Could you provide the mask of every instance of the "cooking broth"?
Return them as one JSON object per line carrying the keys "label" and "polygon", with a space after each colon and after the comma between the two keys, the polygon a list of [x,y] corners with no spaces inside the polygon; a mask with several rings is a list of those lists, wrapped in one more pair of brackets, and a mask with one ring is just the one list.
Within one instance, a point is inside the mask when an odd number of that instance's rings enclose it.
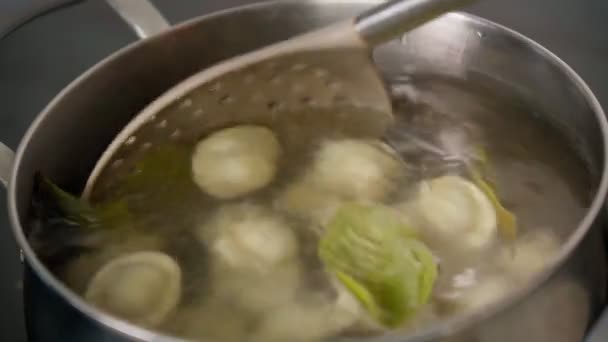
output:
{"label": "cooking broth", "polygon": [[[325,304],[340,298],[318,257],[319,228],[325,220],[287,209],[282,194],[302,178],[325,142],[347,139],[362,140],[380,138],[403,160],[402,170],[391,178],[391,187],[379,196],[374,195],[374,201],[401,210],[416,193],[419,183],[445,175],[462,174],[463,163],[475,158],[473,152],[482,149],[487,157],[485,172],[501,201],[517,218],[519,232],[515,243],[500,236],[492,242],[492,247],[481,250],[456,248],[460,242],[425,236],[424,241],[440,261],[440,269],[430,302],[403,325],[403,329],[416,329],[446,317],[471,311],[498,300],[516,286],[523,284],[549,260],[583,217],[592,195],[587,169],[567,142],[552,126],[533,115],[535,107],[512,102],[488,87],[444,78],[425,78],[389,81],[397,122],[382,138],[365,122],[372,119],[367,111],[349,107],[326,109],[319,108],[306,113],[284,113],[266,116],[248,123],[263,125],[275,133],[281,147],[276,174],[269,184],[245,195],[227,199],[219,199],[202,191],[192,179],[191,163],[195,142],[201,138],[184,136],[165,146],[152,146],[143,156],[144,161],[124,173],[111,174],[100,179],[91,196],[92,202],[101,206],[108,203],[125,203],[131,216],[130,224],[94,231],[80,232],[69,237],[69,244],[87,246],[85,250],[67,258],[55,259],[48,266],[77,293],[84,294],[95,275],[104,265],[122,255],[139,251],[162,251],[176,260],[181,270],[181,294],[176,309],[155,323],[135,322],[168,334],[194,339],[217,341],[318,341],[338,336],[359,336],[381,333],[382,329],[365,315],[336,329],[320,318]],[[294,246],[288,236],[277,242],[274,235],[261,243],[269,250],[280,244],[288,245],[297,262],[259,279],[239,273],[226,273],[224,268],[214,266],[214,252],[210,240],[236,219],[251,216],[267,227],[287,225],[296,241]],[[33,237],[32,244],[42,255],[50,245]],[[331,195],[323,192],[311,200],[322,205]],[[223,122],[209,128],[209,133],[238,123]],[[278,305],[276,301],[288,301],[290,305]],[[300,268],[295,276],[291,266]]]}

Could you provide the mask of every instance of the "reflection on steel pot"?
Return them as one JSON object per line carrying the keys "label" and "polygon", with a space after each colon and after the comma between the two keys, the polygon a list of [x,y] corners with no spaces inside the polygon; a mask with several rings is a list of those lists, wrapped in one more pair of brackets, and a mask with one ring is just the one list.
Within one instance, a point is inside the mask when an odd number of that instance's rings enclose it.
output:
{"label": "reflection on steel pot", "polygon": [[[28,306],[27,323],[31,339],[35,341],[168,341],[172,339],[105,315],[85,302],[53,276],[37,257],[26,239],[28,212],[34,173],[40,170],[70,190],[80,191],[99,157],[116,135],[134,115],[169,88],[197,71],[219,61],[359,13],[373,5],[376,1],[278,1],[237,8],[191,20],[172,29],[146,1],[107,0],[141,37],[151,36],[125,48],[101,62],[70,85],[40,114],[23,139],[14,159],[12,153],[3,147],[0,151],[0,178],[8,187],[8,201],[12,225],[27,262],[26,299],[37,304]],[[482,75],[506,85],[517,94],[535,99],[542,114],[558,127],[587,163],[592,185],[597,190],[583,220],[571,230],[554,263],[529,284],[485,311],[443,322],[409,337],[408,341],[480,341],[484,342],[521,341],[571,341],[580,340],[605,299],[606,271],[605,256],[599,230],[600,212],[608,185],[606,174],[608,126],[598,102],[582,80],[562,61],[529,39],[496,24],[465,14],[451,13],[412,32],[401,40],[384,45],[375,51],[375,59],[381,71],[389,77],[425,74],[444,75],[467,81],[475,75]],[[383,336],[372,340],[387,341],[404,341],[404,336]],[[106,96],[109,89],[122,96]]]}

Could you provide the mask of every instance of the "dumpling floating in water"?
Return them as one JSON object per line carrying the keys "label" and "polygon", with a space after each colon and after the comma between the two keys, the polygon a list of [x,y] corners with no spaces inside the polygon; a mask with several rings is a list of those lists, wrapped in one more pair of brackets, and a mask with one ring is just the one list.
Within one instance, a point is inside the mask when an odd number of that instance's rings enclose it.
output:
{"label": "dumpling floating in water", "polygon": [[254,341],[258,342],[280,342],[284,341],[305,342],[319,341],[342,331],[361,321],[368,319],[367,315],[354,296],[335,280],[335,298],[306,298],[289,302],[267,313],[256,330]]}
{"label": "dumpling floating in water", "polygon": [[493,242],[497,232],[497,224],[496,213],[492,204],[486,195],[472,183],[460,176],[443,176],[432,180],[422,182],[419,187],[418,196],[413,206],[415,215],[420,226],[422,234],[434,239],[445,241],[447,246],[454,249],[471,250],[480,250],[486,248]]}
{"label": "dumpling floating in water", "polygon": [[314,182],[306,180],[301,180],[288,186],[280,193],[275,202],[277,208],[286,212],[291,215],[307,220],[315,225],[320,230],[322,226],[328,222],[343,202],[343,198],[322,188],[317,186]]}
{"label": "dumpling floating in water", "polygon": [[106,264],[120,256],[123,255],[146,251],[158,251],[165,248],[165,241],[161,236],[154,234],[140,235],[131,233],[129,234],[117,234],[112,239],[112,244],[108,244],[105,248],[101,248],[87,253],[84,253],[73,259],[65,268],[63,274],[64,279],[67,284],[78,292],[83,293],[89,285],[91,278]]}
{"label": "dumpling floating in water", "polygon": [[325,141],[320,147],[316,154],[311,168],[305,178],[307,182],[329,192],[349,200],[362,200],[377,201],[381,200],[390,192],[394,185],[394,181],[403,173],[402,164],[390,147],[380,141],[368,140],[342,139]]}
{"label": "dumpling floating in water", "polygon": [[200,241],[209,248],[213,272],[213,287],[216,294],[232,300],[249,311],[259,312],[283,303],[294,296],[300,282],[300,267],[298,257],[298,242],[294,232],[283,218],[270,210],[258,205],[246,204],[239,204],[222,207],[208,223],[200,227],[196,234]]}
{"label": "dumpling floating in water", "polygon": [[[513,286],[508,280],[508,278],[497,275],[492,275],[468,284],[463,284],[459,286],[454,286],[450,291],[436,294],[436,297],[444,311],[451,312],[469,312],[480,309],[493,304],[512,292]],[[466,276],[466,274],[462,274],[459,276]]]}
{"label": "dumpling floating in water", "polygon": [[365,201],[379,201],[388,195],[403,172],[402,165],[396,154],[390,147],[379,141],[369,140],[342,139],[324,141],[316,153],[311,167],[298,179],[283,190],[276,199],[275,204],[278,208],[290,214],[314,223],[316,227],[322,228],[333,216],[341,205],[346,201],[358,200]]}
{"label": "dumpling floating in water", "polygon": [[270,183],[274,177],[277,169],[277,164],[281,151],[281,147],[278,140],[273,132],[267,128],[261,126],[247,125],[242,125],[215,132],[197,144],[192,157],[192,168],[193,180],[203,191],[219,199],[229,199],[238,197],[262,188]]}
{"label": "dumpling floating in water", "polygon": [[250,271],[262,274],[283,262],[296,256],[298,248],[296,236],[291,228],[282,217],[261,206],[248,203],[244,204],[230,205],[220,209],[208,223],[199,227],[196,234],[200,241],[208,246],[214,258],[225,267],[237,270]]}
{"label": "dumpling floating in water", "polygon": [[231,307],[228,303],[212,298],[206,298],[202,301],[189,302],[176,313],[171,319],[172,330],[176,333],[190,341],[221,342],[241,342],[247,340],[249,320],[243,318],[238,311]]}
{"label": "dumpling floating in water", "polygon": [[180,299],[182,278],[180,267],[170,256],[159,252],[138,252],[122,256],[109,262],[99,270],[90,282],[85,294],[86,300],[105,311],[144,326],[156,326],[164,321],[177,305]]}
{"label": "dumpling floating in water", "polygon": [[549,229],[545,229],[524,234],[511,246],[504,246],[498,255],[498,263],[500,267],[511,275],[516,279],[524,281],[527,280],[547,266],[552,259],[557,255],[560,245],[557,237]]}
{"label": "dumpling floating in water", "polygon": [[268,270],[262,275],[257,273],[241,272],[227,269],[217,268],[213,270],[211,282],[212,282],[212,292],[217,296],[231,303],[236,307],[243,309],[250,314],[257,315],[261,314],[292,301],[296,296],[302,280],[302,270],[301,265],[294,260]]}

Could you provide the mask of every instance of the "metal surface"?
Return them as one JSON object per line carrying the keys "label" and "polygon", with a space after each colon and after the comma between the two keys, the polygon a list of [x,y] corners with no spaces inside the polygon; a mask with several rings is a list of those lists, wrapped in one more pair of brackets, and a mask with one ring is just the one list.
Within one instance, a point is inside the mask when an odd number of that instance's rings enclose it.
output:
{"label": "metal surface", "polygon": [[585,342],[606,342],[608,335],[608,310],[605,309],[603,313],[599,319],[595,323],[593,328],[587,337],[586,336]]}
{"label": "metal surface", "polygon": [[373,46],[387,41],[404,32],[406,32],[428,21],[448,12],[459,9],[468,4],[474,2],[474,0],[411,0],[405,1],[393,0],[365,12],[357,17],[355,25],[356,29],[364,40]]}
{"label": "metal surface", "polygon": [[[21,230],[21,220],[26,216],[32,172],[41,168],[63,184],[80,188],[95,160],[116,132],[151,99],[184,77],[213,62],[247,50],[349,15],[363,7],[365,3],[324,3],[322,20],[318,17],[319,9],[308,4],[289,3],[272,7],[258,6],[182,26],[178,34],[161,36],[121,53],[80,79],[47,108],[28,132],[20,147],[9,193],[11,216],[19,240],[26,250],[28,261],[43,281],[59,299],[47,312],[45,320],[64,318],[52,313],[66,300],[76,309],[135,336],[142,331],[131,326],[117,325],[86,305],[56,281],[39,263],[27,245]],[[410,35],[406,40],[409,47],[387,50],[379,56],[390,72],[391,61],[398,61],[405,57],[414,57],[413,62],[421,71],[428,70],[436,62],[438,71],[464,77],[471,66],[503,78],[539,96],[546,108],[572,126],[567,128],[571,135],[575,135],[597,171],[605,172],[605,141],[606,125],[599,105],[582,81],[563,63],[535,44],[513,33],[478,19],[458,15],[440,20],[452,30],[436,27]],[[452,335],[464,328],[458,335],[464,341],[572,341],[580,338],[587,323],[587,315],[594,311],[593,304],[603,297],[598,289],[604,282],[604,257],[597,229],[587,232],[601,205],[601,198],[596,198],[589,213],[562,252],[561,259],[571,258],[544,285],[528,294],[525,301],[510,301],[508,310],[473,326],[471,321],[453,322],[422,338]],[[214,39],[207,34],[224,32],[226,50],[205,59],[188,58],[189,54],[205,53]],[[183,57],[182,66],[166,65],[169,59],[158,58],[153,52],[160,53],[168,43],[173,53]],[[258,42],[244,42],[238,35],[249,28],[263,29]],[[112,88],[124,94],[113,98],[94,96]],[[91,335],[107,341],[112,330],[100,329]],[[262,28],[269,18],[281,18],[286,22],[274,23],[267,31]],[[598,196],[602,197],[606,189],[605,177],[601,177]],[[48,340],[76,340],[58,333]],[[143,79],[147,81],[141,89],[133,89],[132,84]],[[510,58],[491,59],[492,64],[482,57],[505,55]],[[75,115],[85,115],[96,120],[75,120]],[[238,18],[239,32],[230,29]],[[146,60],[145,67],[133,68],[137,63]],[[561,313],[559,324],[554,325],[556,313]],[[163,67],[164,74],[148,72]],[[79,165],[73,162],[75,154],[81,157]],[[585,235],[582,245],[572,254],[573,250]],[[276,32],[275,25],[285,28],[283,32]],[[548,273],[537,279],[540,283],[548,277]],[[595,272],[583,265],[595,265]],[[89,322],[88,328],[102,328]],[[543,319],[541,324],[529,318]],[[151,335],[144,335],[151,340],[157,340]],[[54,153],[48,153],[51,146],[55,149]],[[65,135],[67,129],[75,134]],[[423,44],[426,40],[437,44]],[[108,73],[113,69],[122,73]],[[86,321],[86,316],[76,315]]]}
{"label": "metal surface", "polygon": [[135,1],[131,0],[106,0],[109,5],[125,20],[141,39],[160,33],[169,29],[170,25],[166,19],[161,14],[148,0],[139,0]]}
{"label": "metal surface", "polygon": [[37,17],[60,7],[72,4],[79,0],[31,0],[28,2],[28,6],[24,6],[22,1],[16,1],[10,0],[8,1],[4,1],[3,6],[0,11],[0,39],[15,30],[20,26]]}
{"label": "metal surface", "polygon": [[[3,109],[0,114],[0,140],[8,146],[15,149],[32,120],[57,93],[77,76],[95,63],[116,50],[134,40],[134,34],[122,20],[104,2],[92,1],[85,1],[73,6],[63,6],[56,11],[39,16],[25,24],[0,40],[0,87],[2,94]],[[3,275],[0,284],[0,301],[4,312],[0,320],[0,341],[21,342],[37,341],[26,337],[23,296],[28,297],[24,292],[23,267],[20,258],[19,249],[11,231],[8,217],[6,193],[2,187],[0,191],[0,221],[2,225],[0,232],[0,267]],[[0,16],[8,20],[1,23],[15,28],[15,23],[22,23],[24,13],[37,13],[35,9],[29,9],[28,6],[39,5],[48,8],[49,1],[10,0],[0,2]],[[42,307],[46,304],[38,302]]]}
{"label": "metal surface", "polygon": [[14,157],[14,152],[5,145],[0,142],[0,183],[5,187],[7,187],[8,183],[11,173],[13,165]]}

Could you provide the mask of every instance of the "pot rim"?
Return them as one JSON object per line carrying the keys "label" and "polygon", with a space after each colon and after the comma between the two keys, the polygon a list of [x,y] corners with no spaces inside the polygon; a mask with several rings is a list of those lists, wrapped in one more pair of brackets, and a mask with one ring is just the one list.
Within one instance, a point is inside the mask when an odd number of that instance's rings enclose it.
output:
{"label": "pot rim", "polygon": [[[91,67],[68,85],[39,113],[22,138],[16,153],[7,193],[8,210],[13,233],[25,257],[27,263],[41,280],[74,308],[101,325],[123,336],[144,341],[174,342],[185,341],[183,339],[166,335],[140,327],[107,314],[88,303],[52,274],[38,258],[29,244],[20,221],[16,202],[18,170],[30,141],[48,115],[61,99],[111,61],[154,40],[184,28],[215,17],[226,16],[236,12],[260,8],[280,6],[288,6],[301,2],[297,0],[271,0],[262,2],[238,6],[195,17],[175,25],[168,30],[152,37],[133,42],[113,53]],[[589,231],[603,206],[608,187],[608,123],[601,105],[589,87],[571,67],[550,51],[535,41],[507,27],[471,14],[460,12],[453,12],[445,15],[469,22],[476,22],[502,32],[524,43],[527,48],[534,50],[559,69],[580,92],[587,103],[593,111],[602,136],[602,172],[598,188],[585,215],[548,267],[534,277],[530,282],[499,301],[488,306],[485,310],[446,319],[407,336],[409,341],[425,341],[448,336],[471,325],[476,322],[485,320],[513,306],[537,289],[550,278],[561,265],[565,262]],[[381,0],[310,0],[312,4],[339,3],[379,3]],[[404,335],[393,332],[368,340],[387,342],[401,340]]]}

